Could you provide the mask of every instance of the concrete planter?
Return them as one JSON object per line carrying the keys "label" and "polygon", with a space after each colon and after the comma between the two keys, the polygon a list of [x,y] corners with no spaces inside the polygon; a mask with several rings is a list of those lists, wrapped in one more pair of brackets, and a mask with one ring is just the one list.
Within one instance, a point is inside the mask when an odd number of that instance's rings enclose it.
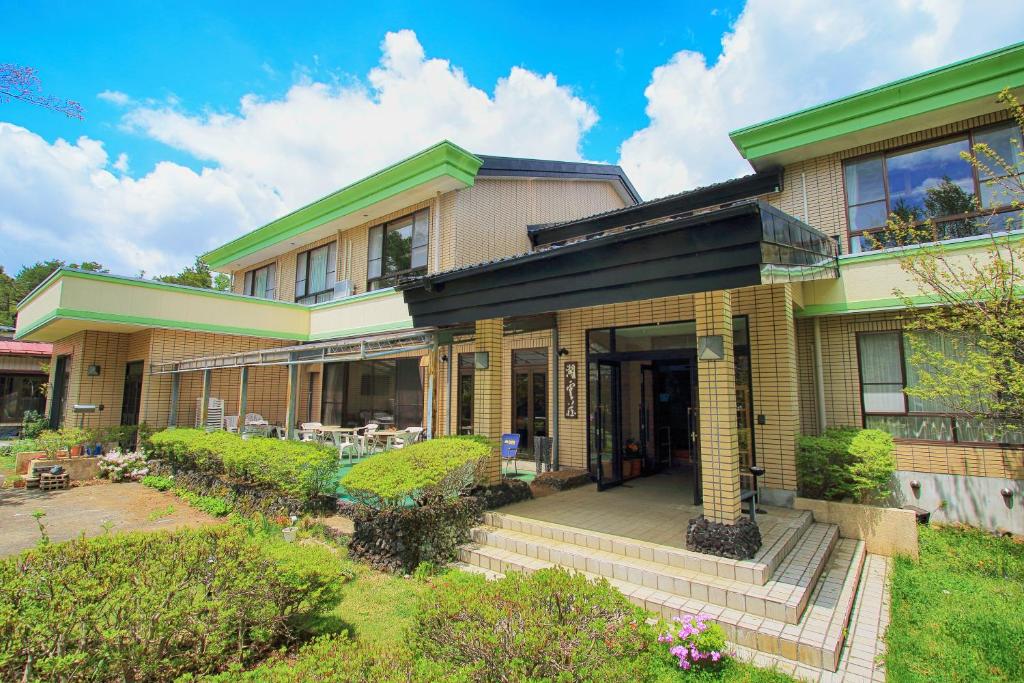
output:
{"label": "concrete planter", "polygon": [[15,470],[16,474],[23,475],[28,473],[29,467],[29,463],[34,460],[45,458],[48,455],[43,451],[24,451],[16,455],[15,466]]}
{"label": "concrete planter", "polygon": [[64,468],[65,472],[69,474],[72,481],[88,480],[98,478],[100,458],[73,457],[47,458],[42,453],[42,457],[27,459],[25,465],[27,474],[29,462],[50,467],[58,465]]}
{"label": "concrete planter", "polygon": [[886,556],[903,555],[918,559],[918,533],[916,516],[913,511],[896,508],[885,508],[866,505],[810,499],[797,497],[794,502],[794,509],[811,511],[816,521],[838,525],[841,537],[864,540],[867,552]]}

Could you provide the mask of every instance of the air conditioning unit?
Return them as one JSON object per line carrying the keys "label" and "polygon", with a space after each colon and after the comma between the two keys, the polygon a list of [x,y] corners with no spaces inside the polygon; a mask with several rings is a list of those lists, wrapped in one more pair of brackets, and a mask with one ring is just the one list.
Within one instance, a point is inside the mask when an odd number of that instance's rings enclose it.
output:
{"label": "air conditioning unit", "polygon": [[334,300],[350,296],[353,294],[352,280],[347,279],[336,281],[334,288]]}

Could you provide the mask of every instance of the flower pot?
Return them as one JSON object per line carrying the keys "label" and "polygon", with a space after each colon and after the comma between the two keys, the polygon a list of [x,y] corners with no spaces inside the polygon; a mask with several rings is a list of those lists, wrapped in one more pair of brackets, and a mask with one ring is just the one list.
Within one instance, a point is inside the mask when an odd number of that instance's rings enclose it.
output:
{"label": "flower pot", "polygon": [[295,540],[297,532],[297,527],[291,526],[282,529],[282,534],[286,542],[292,542]]}
{"label": "flower pot", "polygon": [[80,457],[83,452],[83,445],[77,445],[70,448],[70,457]]}

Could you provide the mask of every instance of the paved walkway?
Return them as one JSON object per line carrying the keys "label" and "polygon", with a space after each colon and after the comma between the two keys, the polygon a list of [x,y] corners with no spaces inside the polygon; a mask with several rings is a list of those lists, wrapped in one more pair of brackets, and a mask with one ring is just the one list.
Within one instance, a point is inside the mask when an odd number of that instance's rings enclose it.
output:
{"label": "paved walkway", "polygon": [[80,535],[95,536],[104,533],[104,523],[109,523],[112,532],[137,530],[150,531],[216,523],[216,519],[193,508],[170,493],[162,493],[137,483],[106,483],[49,492],[30,491],[23,489],[0,489],[0,557],[10,555],[35,546],[40,537],[36,521],[32,516],[35,511],[42,510],[47,514],[43,519],[49,538],[55,542],[73,539]]}
{"label": "paved walkway", "polygon": [[735,647],[737,657],[765,668],[772,668],[805,681],[817,681],[823,683],[880,683],[885,681],[886,675],[882,659],[885,653],[884,636],[890,620],[891,601],[889,583],[892,567],[892,559],[877,555],[868,555],[865,562],[858,591],[848,627],[849,631],[840,658],[838,671],[833,673],[741,647]]}

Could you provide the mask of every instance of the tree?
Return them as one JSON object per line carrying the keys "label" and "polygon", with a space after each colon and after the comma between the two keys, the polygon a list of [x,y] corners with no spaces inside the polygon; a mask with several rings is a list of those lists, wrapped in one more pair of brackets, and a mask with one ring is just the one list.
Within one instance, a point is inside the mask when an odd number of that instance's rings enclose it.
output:
{"label": "tree", "polygon": [[[894,212],[890,217],[887,234],[900,250],[899,264],[919,291],[918,297],[895,290],[911,313],[906,323],[910,350],[909,358],[916,380],[906,391],[910,396],[941,404],[947,412],[975,420],[986,430],[1000,435],[1021,430],[1024,425],[1024,241],[1008,231],[1022,226],[1019,212],[999,213],[997,209],[1024,209],[1024,152],[1018,139],[1013,139],[1012,159],[1004,159],[987,144],[978,144],[963,157],[977,169],[984,184],[998,200],[998,207],[982,212],[977,199],[948,183],[939,183],[926,201],[929,214],[978,212],[983,214],[961,227],[976,235],[979,229],[994,229],[981,254],[968,255],[941,243],[913,246],[932,241],[936,232],[932,219],[917,224]],[[1024,108],[1007,89],[998,96],[1018,125],[1024,127]],[[942,237],[963,236],[944,231]]]}
{"label": "tree", "polygon": [[40,80],[35,68],[8,63],[0,63],[0,104],[16,100],[64,114],[68,117],[83,120],[84,116],[84,109],[80,103],[72,100],[67,100],[43,94]]}
{"label": "tree", "polygon": [[227,290],[230,285],[230,279],[221,273],[214,277],[209,267],[200,257],[196,257],[194,265],[184,268],[178,275],[168,275],[155,277],[157,281],[194,287],[210,289]]}

